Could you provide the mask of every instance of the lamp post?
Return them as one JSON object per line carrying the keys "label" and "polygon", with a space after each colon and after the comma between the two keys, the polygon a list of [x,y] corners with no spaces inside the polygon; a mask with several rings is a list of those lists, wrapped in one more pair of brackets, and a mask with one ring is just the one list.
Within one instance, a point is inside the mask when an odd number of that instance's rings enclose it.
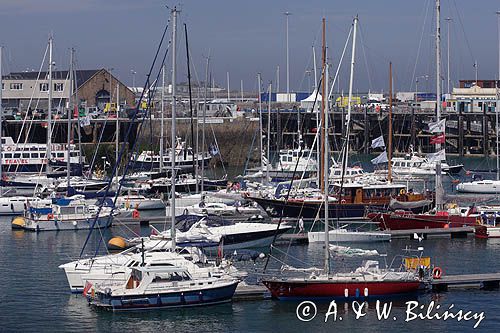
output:
{"label": "lamp post", "polygon": [[137,73],[135,70],[131,69],[130,71],[132,75],[132,88],[135,88],[135,76]]}

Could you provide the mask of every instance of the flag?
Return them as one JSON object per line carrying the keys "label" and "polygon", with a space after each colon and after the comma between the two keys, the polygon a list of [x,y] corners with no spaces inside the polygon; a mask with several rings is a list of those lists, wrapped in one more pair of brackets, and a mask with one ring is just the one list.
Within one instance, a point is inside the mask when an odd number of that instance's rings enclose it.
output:
{"label": "flag", "polygon": [[429,162],[439,161],[446,160],[445,149],[443,149],[435,153],[433,153],[427,154],[427,158]]}
{"label": "flag", "polygon": [[380,136],[372,140],[371,147],[372,148],[385,147],[385,144],[383,136]]}
{"label": "flag", "polygon": [[444,144],[445,142],[445,135],[444,133],[442,134],[436,135],[430,138],[430,144]]}
{"label": "flag", "polygon": [[444,133],[445,131],[445,119],[442,119],[436,122],[432,122],[428,124],[429,128],[429,132],[434,133]]}
{"label": "flag", "polygon": [[86,281],[85,286],[83,292],[83,296],[86,297],[87,297],[88,292],[89,292],[92,287],[92,284],[90,282]]}
{"label": "flag", "polygon": [[219,151],[216,145],[212,144],[209,147],[209,152],[211,156],[215,156],[219,154]]}
{"label": "flag", "polygon": [[379,164],[388,162],[388,159],[387,152],[385,151],[383,152],[375,158],[371,160],[371,163],[374,164]]}

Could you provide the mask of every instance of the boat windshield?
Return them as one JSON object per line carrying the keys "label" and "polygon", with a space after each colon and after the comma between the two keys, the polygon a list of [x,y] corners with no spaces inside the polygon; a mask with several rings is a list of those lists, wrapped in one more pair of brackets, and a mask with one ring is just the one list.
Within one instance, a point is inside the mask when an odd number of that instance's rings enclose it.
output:
{"label": "boat windshield", "polygon": [[182,232],[186,232],[190,230],[194,224],[198,222],[202,219],[206,219],[204,223],[207,227],[216,227],[233,225],[236,223],[224,219],[219,216],[211,215],[206,216],[200,215],[183,215],[176,218],[176,229]]}

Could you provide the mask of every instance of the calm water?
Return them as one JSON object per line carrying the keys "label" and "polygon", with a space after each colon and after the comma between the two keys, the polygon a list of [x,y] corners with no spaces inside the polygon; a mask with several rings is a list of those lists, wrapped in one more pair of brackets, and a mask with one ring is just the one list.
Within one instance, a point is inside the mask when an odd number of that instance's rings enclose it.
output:
{"label": "calm water", "polygon": [[[70,294],[64,273],[57,266],[79,256],[87,232],[49,232],[37,234],[10,230],[10,218],[0,218],[0,332],[57,332],[61,331],[84,332],[100,331],[105,332],[162,332],[290,332],[294,331],[323,332],[339,331],[368,332],[392,331],[397,332],[440,331],[444,332],[471,331],[475,321],[427,321],[415,320],[405,324],[405,300],[394,301],[390,321],[377,321],[374,305],[370,303],[365,317],[356,320],[353,311],[345,309],[345,305],[339,305],[339,316],[343,317],[342,321],[323,323],[328,304],[318,304],[318,316],[310,322],[300,322],[295,315],[297,302],[261,301],[236,302],[212,307],[116,314],[95,310],[89,307],[83,297]],[[398,240],[385,244],[359,246],[367,248],[375,248],[381,253],[387,253],[388,260],[408,246],[415,248],[422,245],[434,263],[444,268],[446,274],[500,272],[500,240],[478,240],[470,237],[466,239],[432,239],[419,242],[412,240]],[[479,312],[484,311],[485,318],[479,327],[479,331],[497,332],[500,325],[500,291],[458,290],[437,294],[428,293],[418,297],[418,301],[424,305],[435,299],[445,310],[453,303],[454,308]],[[290,246],[289,254],[311,265],[322,264],[322,247],[313,245]],[[331,266],[336,270],[347,270],[359,264],[361,260],[333,258]],[[114,227],[104,232],[106,240],[114,234],[123,234],[124,227]],[[89,244],[87,253],[92,253],[100,239],[96,232]],[[485,161],[478,158],[470,167],[487,168],[479,165]],[[253,272],[254,267],[248,264],[244,267]],[[138,226],[130,226],[137,232],[142,232]],[[286,250],[287,245],[280,245],[281,250]],[[261,262],[255,269],[260,270]]]}

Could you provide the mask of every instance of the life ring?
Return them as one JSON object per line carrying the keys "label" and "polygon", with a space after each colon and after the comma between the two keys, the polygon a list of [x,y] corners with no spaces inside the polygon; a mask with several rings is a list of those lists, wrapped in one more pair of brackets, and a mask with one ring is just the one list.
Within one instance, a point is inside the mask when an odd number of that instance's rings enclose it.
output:
{"label": "life ring", "polygon": [[432,272],[432,277],[437,280],[441,278],[442,274],[442,269],[439,267],[435,267]]}
{"label": "life ring", "polygon": [[401,194],[399,195],[405,195],[406,194],[406,190],[405,189],[401,189],[399,193]]}
{"label": "life ring", "polygon": [[139,212],[136,208],[134,211],[133,209],[132,216],[134,219],[138,219],[140,216]]}
{"label": "life ring", "polygon": [[47,218],[48,220],[52,220],[54,218],[54,214],[53,213],[49,213],[48,215],[47,213]]}

